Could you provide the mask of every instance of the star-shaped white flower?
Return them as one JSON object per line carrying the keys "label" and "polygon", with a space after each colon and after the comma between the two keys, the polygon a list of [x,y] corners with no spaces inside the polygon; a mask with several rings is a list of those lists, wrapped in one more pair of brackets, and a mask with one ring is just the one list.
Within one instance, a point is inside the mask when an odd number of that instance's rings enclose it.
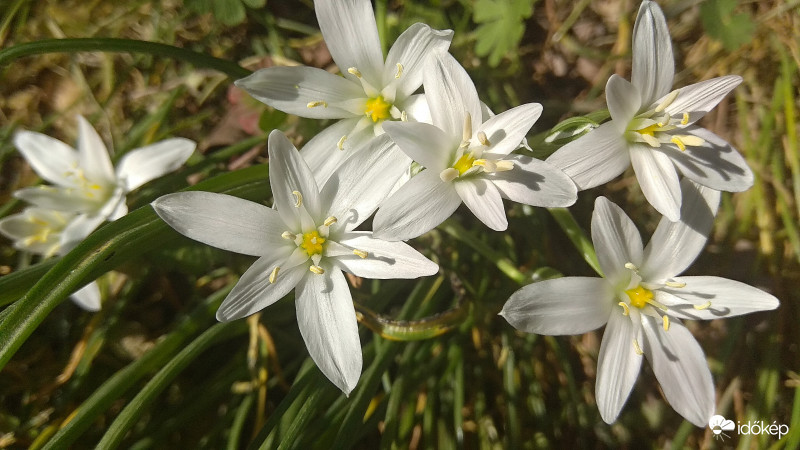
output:
{"label": "star-shaped white flower", "polygon": [[541,114],[541,105],[532,103],[519,106],[483,121],[482,108],[474,85],[466,72],[452,56],[442,50],[432,54],[429,70],[425,73],[424,84],[433,124],[405,122],[383,124],[385,131],[406,154],[426,168],[405,184],[381,205],[374,222],[375,233],[382,238],[394,240],[410,239],[430,230],[448,218],[462,202],[484,223],[493,230],[506,230],[507,224],[502,198],[530,205],[551,207],[572,205],[576,198],[576,188],[568,177],[550,164],[527,156],[509,154],[519,147],[529,129]]}
{"label": "star-shaped white flower", "polygon": [[753,174],[739,152],[721,138],[695,124],[741,82],[741,76],[726,76],[705,81],[669,92],[674,74],[674,64],[670,38],[663,14],[655,2],[645,0],[640,7],[633,33],[633,62],[631,83],[614,74],[607,82],[606,96],[612,120],[556,151],[547,161],[564,170],[582,190],[603,184],[619,175],[632,163],[638,181],[646,198],[656,210],[673,221],[679,220],[681,197],[678,172],[700,184],[718,190],[737,192],[748,189],[753,183]]}
{"label": "star-shaped white flower", "polygon": [[217,319],[229,321],[250,315],[272,304],[296,287],[296,304],[299,327],[311,356],[323,373],[347,395],[355,387],[361,372],[362,358],[355,314],[351,296],[343,271],[367,278],[415,278],[436,273],[439,267],[405,243],[384,241],[373,238],[372,232],[352,231],[370,215],[392,186],[389,182],[373,182],[388,163],[396,162],[396,155],[389,153],[373,153],[368,160],[353,158],[346,159],[321,191],[302,157],[280,131],[273,131],[269,138],[269,177],[275,204],[275,209],[231,196],[204,192],[185,192],[166,195],[152,203],[160,217],[180,233],[199,241],[222,249],[260,257],[241,278],[218,310]]}
{"label": "star-shaped white flower", "polygon": [[40,185],[15,191],[14,196],[41,208],[78,214],[62,231],[61,243],[74,246],[106,220],[115,220],[127,213],[126,194],[148,182],[180,167],[194,151],[195,143],[189,139],[173,138],[127,152],[120,160],[115,171],[107,150],[98,134],[84,118],[78,116],[79,130],[77,150],[55,139],[40,133],[21,131],[16,134],[14,141],[17,148],[38,175],[54,185]]}
{"label": "star-shaped white flower", "polygon": [[524,287],[513,294],[500,313],[514,328],[531,333],[550,335],[568,335],[584,333],[606,325],[599,353],[596,386],[596,401],[602,417],[608,423],[615,422],[638,376],[643,354],[647,357],[668,401],[677,412],[697,426],[705,427],[715,408],[713,381],[702,350],[680,319],[697,319],[706,320],[731,317],[752,312],[775,309],[780,304],[774,296],[740,282],[714,276],[689,276],[677,278],[692,262],[703,248],[719,204],[720,193],[685,179],[681,182],[683,197],[680,221],[675,222],[663,217],[646,248],[634,224],[620,208],[603,197],[597,198],[592,219],[592,238],[605,278],[567,277],[535,283]]}
{"label": "star-shaped white flower", "polygon": [[[237,81],[236,85],[257,99],[279,110],[302,117],[341,120],[324,130],[305,144],[301,151],[320,184],[324,184],[338,165],[355,151],[380,151],[364,145],[383,132],[382,125],[391,120],[424,120],[428,114],[423,95],[412,95],[421,86],[427,54],[435,49],[448,49],[453,31],[437,31],[422,23],[414,24],[398,37],[384,61],[372,6],[370,0],[316,0],[314,4],[321,32],[334,61],[342,72],[341,77],[317,68],[307,67],[273,67],[259,70],[250,76]],[[407,169],[407,165],[391,169],[401,175]]]}

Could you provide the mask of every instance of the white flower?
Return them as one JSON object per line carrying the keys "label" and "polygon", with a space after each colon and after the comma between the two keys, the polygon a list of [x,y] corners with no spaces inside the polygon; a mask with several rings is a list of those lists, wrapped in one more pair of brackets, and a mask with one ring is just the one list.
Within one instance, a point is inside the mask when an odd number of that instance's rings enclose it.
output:
{"label": "white flower", "polygon": [[[314,4],[321,32],[334,61],[342,72],[341,77],[317,68],[307,67],[274,67],[263,69],[235,83],[255,98],[279,110],[303,117],[323,119],[341,119],[310,140],[301,151],[316,177],[318,183],[323,184],[338,165],[354,151],[379,151],[364,145],[382,132],[382,124],[392,120],[421,120],[428,114],[423,95],[412,95],[421,85],[427,54],[435,49],[448,49],[453,31],[438,31],[420,23],[414,24],[398,37],[384,61],[372,6],[370,0],[316,0]],[[401,176],[406,167],[391,168]]]}
{"label": "white flower", "polygon": [[670,38],[664,16],[655,2],[645,0],[640,7],[633,34],[633,62],[631,83],[614,74],[607,82],[606,96],[612,120],[556,151],[547,161],[564,170],[582,190],[602,184],[620,175],[631,163],[644,195],[656,210],[673,221],[679,220],[681,197],[678,172],[702,185],[718,190],[737,192],[748,189],[753,183],[753,174],[740,154],[720,137],[694,124],[722,100],[742,79],[737,76],[726,76],[705,81],[670,92],[674,74],[674,64]]}
{"label": "white flower", "polygon": [[356,320],[350,292],[342,270],[367,278],[414,278],[437,273],[438,266],[404,243],[385,242],[372,237],[372,232],[352,231],[370,215],[391,187],[391,183],[371,181],[388,165],[398,163],[397,154],[373,153],[367,161],[354,158],[347,159],[321,191],[304,160],[282,133],[273,130],[269,138],[269,177],[275,204],[275,209],[234,197],[206,192],[186,192],[166,195],[152,203],[156,211],[170,226],[188,237],[222,249],[260,257],[241,278],[216,313],[220,321],[234,320],[254,313],[274,303],[295,288],[298,324],[311,356],[326,376],[347,395],[353,389],[360,375],[362,360]]}
{"label": "white flower", "polygon": [[549,335],[580,334],[606,325],[599,353],[596,386],[596,401],[602,417],[608,423],[614,422],[628,397],[638,375],[643,355],[647,357],[668,401],[677,412],[697,426],[705,427],[715,408],[713,383],[702,349],[679,319],[717,319],[776,308],[780,304],[774,296],[740,282],[712,276],[689,276],[677,278],[699,254],[711,229],[720,198],[719,192],[684,179],[681,183],[683,198],[680,222],[662,218],[651,240],[645,248],[634,224],[619,207],[602,197],[596,200],[592,221],[592,238],[605,278],[569,277],[535,283],[524,287],[513,294],[500,313],[513,327],[526,332]]}
{"label": "white flower", "polygon": [[570,179],[559,170],[547,163],[530,157],[509,154],[519,147],[529,129],[541,114],[541,105],[532,103],[519,106],[483,121],[482,108],[474,85],[466,72],[455,59],[443,50],[430,55],[432,63],[425,75],[425,88],[433,124],[405,122],[384,124],[385,131],[404,152],[426,168],[404,185],[381,205],[374,222],[375,234],[382,238],[394,240],[410,239],[432,229],[450,216],[462,202],[484,223],[493,230],[506,230],[507,224],[502,198],[534,206],[569,206],[576,200],[576,188]]}

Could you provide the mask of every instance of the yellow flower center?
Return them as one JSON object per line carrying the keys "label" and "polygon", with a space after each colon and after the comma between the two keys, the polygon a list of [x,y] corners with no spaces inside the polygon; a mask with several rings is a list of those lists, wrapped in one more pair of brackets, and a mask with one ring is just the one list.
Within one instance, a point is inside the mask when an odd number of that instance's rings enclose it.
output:
{"label": "yellow flower center", "polygon": [[325,242],[327,240],[319,235],[318,231],[315,230],[310,232],[302,234],[302,241],[300,247],[305,250],[309,257],[315,255],[321,255],[323,251],[323,245]]}
{"label": "yellow flower center", "polygon": [[654,137],[656,132],[660,130],[661,126],[660,128],[658,124],[654,124],[647,127],[637,130],[636,130],[639,134],[652,136]]}
{"label": "yellow flower center", "polygon": [[644,308],[648,303],[653,303],[653,299],[654,295],[653,292],[638,285],[636,288],[624,291],[628,296],[630,300],[630,304],[640,309]]}
{"label": "yellow flower center", "polygon": [[388,102],[381,96],[376,96],[378,97],[367,99],[365,107],[365,114],[373,120],[373,122],[379,122],[390,118],[390,111],[392,104]]}
{"label": "yellow flower center", "polygon": [[472,167],[475,160],[471,153],[467,152],[459,158],[453,166],[459,173],[459,175],[462,175]]}

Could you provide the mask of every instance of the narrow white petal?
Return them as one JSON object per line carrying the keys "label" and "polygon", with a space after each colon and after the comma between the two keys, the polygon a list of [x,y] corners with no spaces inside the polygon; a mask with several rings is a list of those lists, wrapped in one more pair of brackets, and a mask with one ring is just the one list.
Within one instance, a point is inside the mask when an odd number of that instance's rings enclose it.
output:
{"label": "narrow white petal", "polygon": [[330,268],[322,275],[310,274],[304,277],[297,286],[296,302],[298,325],[311,357],[326,377],[347,395],[353,390],[360,376],[362,367],[362,356],[355,313],[349,288],[341,271],[335,268]]}
{"label": "narrow white petal", "polygon": [[685,151],[681,151],[675,147],[670,146],[664,150],[670,157],[675,165],[684,176],[712,189],[731,192],[739,192],[747,190],[753,185],[754,176],[747,163],[740,153],[723,139],[708,130],[697,127],[690,127],[680,132],[698,136],[706,142],[702,145],[697,147],[687,146]]}
{"label": "narrow white petal", "polygon": [[270,184],[276,207],[284,223],[292,230],[299,230],[301,220],[299,208],[295,207],[297,199],[293,192],[298,191],[302,196],[302,203],[311,215],[316,218],[321,215],[319,189],[313,175],[305,161],[293,145],[280,130],[275,130],[270,133],[268,140],[269,166],[269,174]]}
{"label": "narrow white petal", "polygon": [[464,69],[449,53],[441,52],[435,52],[430,55],[431,61],[424,75],[424,85],[426,98],[430,109],[433,125],[443,130],[447,135],[457,139],[462,138],[466,116],[470,114],[473,129],[477,129],[482,121],[481,105],[474,84]]}
{"label": "narrow white petal", "polygon": [[708,236],[713,227],[714,218],[718,209],[720,198],[719,191],[700,186],[685,177],[681,182],[682,201],[681,205],[680,220],[674,222],[665,217],[660,220],[658,226],[644,252],[644,262],[640,268],[642,277],[648,281],[660,283],[683,272],[695,259],[704,247]]}
{"label": "narrow white petal", "polygon": [[76,305],[87,311],[94,312],[101,310],[101,295],[99,289],[99,287],[94,280],[83,287],[72,293],[70,297]]}
{"label": "narrow white petal", "polygon": [[426,124],[432,124],[431,112],[424,94],[416,94],[410,96],[400,104],[396,103],[395,105],[407,114],[408,121],[428,123]]}
{"label": "narrow white petal", "polygon": [[389,51],[386,60],[383,76],[383,86],[387,85],[394,81],[397,74],[397,64],[401,64],[402,70],[397,86],[397,97],[402,98],[407,97],[419,88],[423,80],[423,74],[427,68],[427,58],[430,53],[436,51],[447,51],[454,33],[450,30],[436,30],[423,23],[415,23],[403,32],[397,39]]}
{"label": "narrow white petal", "polygon": [[342,73],[346,76],[353,76],[346,72],[350,67],[356,67],[373,86],[377,86],[381,82],[384,63],[380,42],[371,2],[367,0],[341,0],[335,1],[315,0],[315,9],[320,29],[330,54]]}
{"label": "narrow white petal", "polygon": [[689,120],[688,124],[692,124],[701,118],[710,111],[731,91],[742,82],[742,77],[733,75],[711,79],[681,88],[676,99],[665,110],[667,113],[676,117],[680,117],[685,113],[689,113]]}
{"label": "narrow white petal", "polygon": [[338,242],[344,246],[368,253],[366,258],[361,258],[351,250],[335,256],[326,254],[326,256],[333,256],[334,264],[338,265],[345,271],[364,278],[377,279],[414,278],[436,274],[439,269],[437,264],[431,261],[406,243],[402,242],[389,242],[373,238],[371,232],[351,232],[344,235]]}
{"label": "narrow white petal", "polygon": [[626,263],[631,263],[638,267],[642,262],[643,247],[641,237],[635,225],[620,207],[603,197],[598,197],[595,202],[591,225],[591,231],[592,239],[599,262],[605,276],[611,284],[615,285],[622,281],[627,281],[628,269],[624,268]]}
{"label": "narrow white petal", "polygon": [[617,75],[612,75],[609,79],[606,86],[606,97],[609,110],[612,120],[620,134],[624,133],[627,125],[639,111],[642,106],[642,100],[638,91],[634,85]]}
{"label": "narrow white petal", "polygon": [[[679,279],[687,285],[682,288],[663,288],[656,292],[657,301],[661,302],[669,308],[669,314],[680,318],[706,320],[731,317],[759,311],[775,310],[779,305],[779,300],[774,296],[759,289],[737,281],[713,276],[686,276]],[[700,306],[702,309],[694,308]]]}
{"label": "narrow white petal", "polygon": [[117,168],[117,176],[124,183],[127,190],[131,191],[152,180],[181,167],[193,152],[196,146],[195,142],[182,138],[173,138],[140,148],[132,150],[122,157]]}
{"label": "narrow white petal", "polygon": [[672,221],[680,219],[681,197],[679,178],[671,159],[664,153],[644,145],[632,145],[630,153],[631,161],[638,181],[645,197],[652,206],[660,213]]}
{"label": "narrow white petal", "polygon": [[664,331],[660,323],[657,323],[655,318],[644,315],[642,322],[645,336],[643,349],[660,384],[666,398],[675,411],[686,419],[699,427],[707,426],[709,418],[713,415],[715,406],[715,394],[712,378],[703,352],[698,343],[687,329],[677,321],[673,321],[668,331]]}
{"label": "narrow white petal", "polygon": [[306,265],[297,266],[278,270],[274,283],[269,282],[269,278],[273,271],[277,267],[288,257],[287,253],[292,250],[284,249],[259,258],[242,276],[223,302],[217,312],[215,317],[222,322],[226,322],[242,318],[253,314],[269,306],[284,297],[294,288],[304,276],[312,276]]}
{"label": "narrow white petal", "polygon": [[79,165],[87,179],[94,183],[103,184],[112,184],[115,179],[115,174],[107,148],[96,131],[86,119],[78,115],[78,123],[79,127],[78,140]]}
{"label": "narrow white petal", "polygon": [[344,225],[347,230],[352,230],[373,214],[380,203],[386,199],[397,182],[409,169],[412,161],[386,136],[379,136],[369,145],[361,147],[342,163],[323,188],[322,192],[324,207],[329,216],[337,217],[339,225]]}
{"label": "narrow white petal", "polygon": [[61,234],[61,246],[60,253],[65,253],[73,248],[77,245],[103,223],[107,217],[97,214],[81,214],[74,218],[64,229]]}
{"label": "narrow white petal", "polygon": [[477,177],[462,180],[456,180],[454,184],[456,191],[464,203],[477,218],[490,228],[496,231],[502,231],[506,229],[508,224],[501,195],[497,188],[489,181],[483,178]]}
{"label": "narrow white petal", "polygon": [[550,163],[526,156],[520,155],[511,155],[503,159],[513,162],[514,166],[513,170],[492,173],[485,176],[498,188],[502,196],[516,202],[539,207],[564,207],[572,205],[576,201],[577,193],[577,188],[570,178]]}
{"label": "narrow white petal", "polygon": [[383,203],[376,214],[373,224],[374,237],[385,240],[395,241],[411,239],[431,230],[452,215],[462,202],[452,183],[443,182],[440,178],[438,172],[431,170],[424,170],[405,184]]}
{"label": "narrow white petal", "polygon": [[602,278],[574,277],[565,277],[530,284],[516,291],[505,304],[500,314],[516,329],[530,333],[549,335],[572,335],[581,334],[601,327],[607,322],[612,311],[613,295],[610,285]]}
{"label": "narrow white petal", "polygon": [[403,152],[416,162],[429,169],[440,172],[454,163],[453,158],[456,149],[460,143],[459,139],[455,139],[436,127],[425,123],[409,122],[388,122],[383,124],[384,130]]}
{"label": "narrow white petal", "polygon": [[628,144],[617,128],[617,124],[612,121],[601,126],[574,141],[569,143],[558,150],[545,161],[564,171],[575,183],[580,191],[603,184],[620,175],[630,164]]}
{"label": "narrow white petal", "polygon": [[[259,70],[247,77],[236,81],[234,85],[246,91],[252,96],[262,102],[279,110],[302,117],[320,119],[336,119],[354,117],[352,112],[336,106],[337,103],[360,98],[365,98],[365,94],[360,84],[317,68],[304,67],[272,67]],[[319,106],[309,107],[311,103]]]}
{"label": "narrow white petal", "polygon": [[616,310],[611,312],[601,343],[598,359],[595,393],[597,405],[603,420],[610,424],[615,422],[621,410],[628,398],[638,376],[643,358],[636,351],[634,341],[642,343],[641,327],[635,327],[630,316],[623,315],[621,308]]}
{"label": "narrow white petal", "polygon": [[17,198],[42,208],[52,209],[57,211],[76,212],[91,210],[97,207],[97,202],[85,196],[83,190],[71,188],[57,187],[45,185],[33,186],[15,191],[13,195]]}
{"label": "narrow white petal", "polygon": [[20,131],[15,134],[14,144],[36,173],[44,179],[52,183],[63,186],[75,186],[75,180],[68,176],[69,171],[78,167],[78,154],[74,149],[60,141],[40,133],[25,131]]}
{"label": "narrow white petal", "polygon": [[155,200],[152,205],[158,215],[173,228],[180,233],[190,238],[215,247],[238,253],[262,257],[288,245],[281,235],[286,229],[277,212],[263,205],[228,195],[197,191],[168,194]]}
{"label": "narrow white petal", "polygon": [[[529,130],[540,116],[542,111],[542,106],[537,103],[528,103],[513,108],[490,118],[474,131],[484,133],[490,145],[484,147],[484,151],[491,155],[504,156],[519,148]],[[477,144],[477,140],[473,141]]]}
{"label": "narrow white petal", "polygon": [[642,97],[642,105],[647,106],[670,91],[673,82],[674,70],[674,60],[669,32],[663,13],[655,2],[645,0],[641,5],[634,25],[633,36],[633,44],[632,71],[631,78],[633,85],[637,87]]}
{"label": "narrow white petal", "polygon": [[[318,186],[323,186],[343,161],[353,154],[353,151],[357,150],[359,146],[374,137],[371,129],[363,129],[354,133],[354,129],[361,118],[355,117],[338,121],[323,130],[312,138],[300,149],[300,153],[313,173]],[[338,144],[343,138],[341,150]]]}

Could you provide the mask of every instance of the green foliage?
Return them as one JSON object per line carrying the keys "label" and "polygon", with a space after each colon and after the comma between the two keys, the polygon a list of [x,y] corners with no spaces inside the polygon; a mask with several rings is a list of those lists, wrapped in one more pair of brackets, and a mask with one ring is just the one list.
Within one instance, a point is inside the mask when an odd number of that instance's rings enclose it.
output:
{"label": "green foliage", "polygon": [[525,31],[525,20],[531,16],[535,0],[477,0],[474,6],[473,21],[481,25],[475,30],[476,40],[475,52],[480,56],[488,56],[488,62],[490,66],[497,67],[502,59],[507,56],[513,58],[516,50]]}
{"label": "green foliage", "polygon": [[730,51],[736,50],[743,45],[748,43],[752,40],[756,25],[750,15],[746,12],[736,13],[735,10],[738,3],[736,0],[707,0],[701,4],[701,15],[703,25],[708,35],[722,42],[725,48]]}
{"label": "green foliage", "polygon": [[261,8],[266,5],[266,0],[185,0],[186,7],[199,14],[213,13],[216,20],[226,25],[238,25],[245,21],[247,13],[246,7],[252,9]]}

